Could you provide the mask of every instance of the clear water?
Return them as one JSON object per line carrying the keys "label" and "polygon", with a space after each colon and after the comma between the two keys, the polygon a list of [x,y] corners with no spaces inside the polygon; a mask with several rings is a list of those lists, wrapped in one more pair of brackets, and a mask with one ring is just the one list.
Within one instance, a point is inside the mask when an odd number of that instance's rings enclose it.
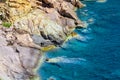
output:
{"label": "clear water", "polygon": [[[82,19],[84,21],[89,24],[87,29],[77,29],[76,32],[83,38],[74,39],[70,40],[63,45],[62,48],[60,48],[50,51],[45,55],[47,56],[45,57],[58,59],[58,57],[62,57],[64,61],[62,61],[50,63],[45,62],[39,70],[39,74],[42,76],[42,80],[87,80],[120,80],[120,1],[118,0],[109,0],[105,3],[88,2],[84,2],[88,5],[87,6],[81,10],[81,9],[77,11],[78,17]],[[69,60],[69,63],[65,60]],[[79,59],[81,58],[82,60]]]}

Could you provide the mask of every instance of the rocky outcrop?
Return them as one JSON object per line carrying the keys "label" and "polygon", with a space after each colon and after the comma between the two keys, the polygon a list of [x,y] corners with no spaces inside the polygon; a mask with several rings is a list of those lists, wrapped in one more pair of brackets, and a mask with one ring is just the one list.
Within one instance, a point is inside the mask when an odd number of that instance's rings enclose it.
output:
{"label": "rocky outcrop", "polygon": [[[1,1],[0,2],[0,49],[0,79],[5,80],[30,80],[30,78],[32,78],[36,75],[33,71],[37,66],[38,65],[38,61],[41,59],[42,51],[46,51],[62,44],[66,39],[73,31],[76,27],[76,26],[80,27],[84,26],[82,22],[78,19],[76,14],[75,11],[76,8],[80,8],[84,6],[79,0],[3,0]],[[4,26],[8,26],[8,24],[12,24],[10,28],[5,28],[1,25],[4,24]]]}
{"label": "rocky outcrop", "polygon": [[[1,30],[0,28],[0,79],[3,80],[30,80],[30,78],[35,77],[36,74],[33,71],[33,70],[38,64],[38,60],[42,57],[39,55],[42,55],[40,51],[37,49],[31,47],[25,46],[24,47],[19,45],[19,43],[21,39],[16,40],[18,36],[22,38],[27,39],[27,35],[29,39],[29,37],[28,34],[21,35],[21,34],[15,32],[11,29],[6,29],[2,28]],[[26,42],[26,41],[22,39],[22,40]],[[28,43],[29,45],[29,40]]]}

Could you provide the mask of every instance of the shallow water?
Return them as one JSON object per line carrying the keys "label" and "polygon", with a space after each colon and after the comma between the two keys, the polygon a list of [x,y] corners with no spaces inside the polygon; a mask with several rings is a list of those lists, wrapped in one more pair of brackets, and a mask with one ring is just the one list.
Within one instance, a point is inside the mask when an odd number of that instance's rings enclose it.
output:
{"label": "shallow water", "polygon": [[[39,70],[39,74],[42,76],[42,80],[48,80],[54,78],[54,80],[120,80],[120,5],[120,1],[118,0],[109,0],[105,3],[91,2],[85,2],[87,5],[88,6],[84,8],[77,11],[78,17],[88,24],[89,24],[87,29],[77,29],[76,32],[80,34],[80,37],[79,38],[70,40],[67,42],[61,47],[54,50],[50,51],[46,54],[46,57],[51,58],[61,57],[66,56],[65,59],[72,62],[66,63],[64,61],[61,63],[49,63],[45,62]],[[79,62],[79,58],[83,59],[83,62],[81,59]],[[72,63],[76,62],[75,63],[75,64]]]}

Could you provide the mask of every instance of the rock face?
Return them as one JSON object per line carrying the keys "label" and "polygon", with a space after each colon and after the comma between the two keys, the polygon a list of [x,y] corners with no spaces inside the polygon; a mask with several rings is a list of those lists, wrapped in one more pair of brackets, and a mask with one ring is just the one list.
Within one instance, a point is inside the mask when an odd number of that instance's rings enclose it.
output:
{"label": "rock face", "polygon": [[41,53],[40,52],[38,49],[35,49],[33,48],[20,46],[19,43],[17,43],[20,42],[17,39],[15,42],[15,40],[17,37],[16,36],[20,36],[21,36],[21,38],[27,38],[27,36],[29,35],[25,34],[23,36],[20,35],[22,34],[16,34],[18,35],[15,34],[17,32],[15,32],[11,29],[12,30],[4,29],[0,29],[0,79],[3,80],[30,80],[30,76],[31,78],[36,75],[35,74],[33,71],[33,69],[37,66],[38,62],[38,61],[40,58]]}
{"label": "rock face", "polygon": [[[79,0],[0,0],[0,48],[0,79],[5,80],[30,80],[30,78],[35,76],[36,75],[33,71],[37,66],[38,62],[42,55],[41,51],[48,50],[52,47],[61,45],[66,39],[73,31],[76,27],[77,26],[82,27],[84,26],[82,22],[77,18],[75,11],[76,8],[80,8],[84,6]],[[1,25],[4,23],[5,25],[5,22],[12,23],[11,28],[5,28]]]}

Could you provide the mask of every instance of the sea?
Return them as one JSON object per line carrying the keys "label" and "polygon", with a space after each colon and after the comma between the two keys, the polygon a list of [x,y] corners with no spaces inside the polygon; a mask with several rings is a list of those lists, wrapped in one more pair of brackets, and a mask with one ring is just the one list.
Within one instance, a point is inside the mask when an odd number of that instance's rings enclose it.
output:
{"label": "sea", "polygon": [[50,61],[45,61],[39,69],[38,72],[41,77],[42,80],[120,80],[120,0],[108,0],[105,2],[96,2],[95,0],[93,1],[86,1],[84,0],[83,3],[86,4],[86,7],[85,7],[76,11],[78,17],[86,24],[87,28],[78,28],[74,31],[79,34],[79,37],[75,38],[69,40],[61,46],[53,50],[46,52],[45,58],[49,58]]}

